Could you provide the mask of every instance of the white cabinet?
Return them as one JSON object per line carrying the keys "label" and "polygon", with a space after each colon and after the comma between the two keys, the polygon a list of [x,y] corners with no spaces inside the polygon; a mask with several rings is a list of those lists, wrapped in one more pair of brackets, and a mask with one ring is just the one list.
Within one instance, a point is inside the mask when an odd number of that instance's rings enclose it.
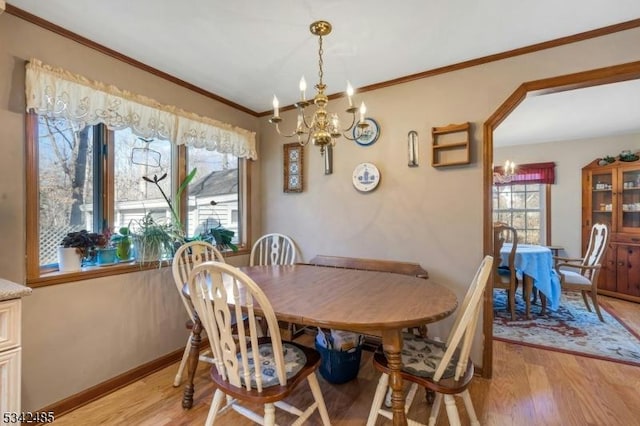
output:
{"label": "white cabinet", "polygon": [[[14,299],[0,302],[0,413],[19,413],[21,404],[21,299]],[[0,419],[1,424],[5,424],[4,419]]]}

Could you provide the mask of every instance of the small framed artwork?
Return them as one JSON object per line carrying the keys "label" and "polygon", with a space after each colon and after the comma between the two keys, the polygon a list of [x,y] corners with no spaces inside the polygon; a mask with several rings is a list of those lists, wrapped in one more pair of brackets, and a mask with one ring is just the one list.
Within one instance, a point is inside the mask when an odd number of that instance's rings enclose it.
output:
{"label": "small framed artwork", "polygon": [[303,188],[303,146],[296,142],[283,145],[284,150],[283,179],[283,191],[286,193],[302,192]]}
{"label": "small framed artwork", "polygon": [[368,117],[363,120],[369,125],[362,131],[358,126],[354,126],[353,131],[353,137],[357,144],[363,146],[367,146],[371,145],[377,141],[379,137],[380,132],[380,128],[378,124],[374,119]]}

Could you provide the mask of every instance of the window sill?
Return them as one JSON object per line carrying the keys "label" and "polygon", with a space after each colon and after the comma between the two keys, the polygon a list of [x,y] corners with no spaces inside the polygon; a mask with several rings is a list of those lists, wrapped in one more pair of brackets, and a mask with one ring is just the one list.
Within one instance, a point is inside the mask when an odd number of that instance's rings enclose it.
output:
{"label": "window sill", "polygon": [[[83,267],[81,271],[69,272],[64,272],[56,271],[44,273],[39,277],[28,279],[26,283],[28,287],[35,288],[86,280],[109,276],[131,273],[150,270],[169,267],[171,266],[171,258],[160,262],[138,263],[133,261],[106,266],[91,266]],[[247,248],[239,248],[238,252],[223,252],[225,258],[249,254],[250,250]]]}

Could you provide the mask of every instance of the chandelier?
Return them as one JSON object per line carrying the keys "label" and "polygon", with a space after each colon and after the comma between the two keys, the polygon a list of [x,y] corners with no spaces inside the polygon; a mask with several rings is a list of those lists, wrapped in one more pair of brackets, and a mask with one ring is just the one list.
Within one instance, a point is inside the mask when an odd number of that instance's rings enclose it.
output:
{"label": "chandelier", "polygon": [[512,182],[512,181],[515,176],[515,162],[507,160],[504,165],[501,173],[494,168],[493,175],[493,184],[504,184]]}
{"label": "chandelier", "polygon": [[[310,31],[313,35],[318,36],[319,44],[318,54],[319,58],[319,82],[315,85],[316,93],[312,100],[307,100],[305,92],[307,86],[303,75],[300,81],[299,86],[301,99],[294,104],[298,112],[296,129],[290,134],[282,133],[279,126],[283,119],[279,116],[279,103],[277,98],[274,94],[273,103],[274,112],[269,122],[276,126],[276,130],[280,135],[288,138],[296,136],[299,143],[304,146],[311,142],[320,147],[321,154],[324,154],[326,145],[334,146],[338,138],[343,137],[350,140],[356,140],[368,126],[365,120],[366,107],[364,101],[358,109],[353,103],[353,88],[347,81],[347,94],[349,106],[345,111],[351,115],[351,123],[349,127],[341,129],[337,113],[329,113],[326,109],[329,100],[325,92],[326,86],[323,81],[323,37],[329,34],[332,29],[331,23],[324,21],[316,21],[310,25]],[[312,104],[317,107],[310,118],[305,113],[305,109]],[[348,136],[348,132],[355,128],[353,138]],[[356,124],[356,113],[359,109],[359,119]]]}

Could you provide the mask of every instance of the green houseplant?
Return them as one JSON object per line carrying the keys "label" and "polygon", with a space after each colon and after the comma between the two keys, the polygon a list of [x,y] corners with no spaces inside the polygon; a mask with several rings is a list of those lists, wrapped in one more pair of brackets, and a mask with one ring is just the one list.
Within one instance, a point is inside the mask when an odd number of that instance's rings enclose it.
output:
{"label": "green houseplant", "polygon": [[129,227],[135,247],[135,257],[137,261],[143,263],[161,260],[163,257],[170,256],[173,252],[175,246],[174,242],[181,237],[175,231],[172,224],[163,224],[159,223],[152,217],[151,213],[147,213],[142,219],[132,221]]}

